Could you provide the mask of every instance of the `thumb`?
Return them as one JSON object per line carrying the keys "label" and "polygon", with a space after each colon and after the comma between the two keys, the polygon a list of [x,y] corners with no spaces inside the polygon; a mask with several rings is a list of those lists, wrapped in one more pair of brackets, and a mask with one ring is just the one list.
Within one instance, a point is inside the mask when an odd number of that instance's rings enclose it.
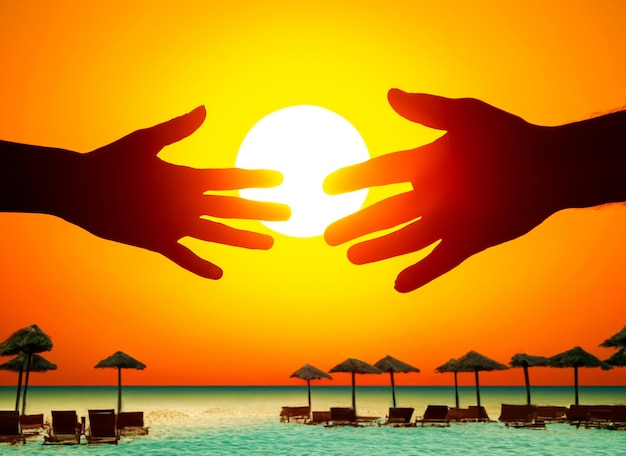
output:
{"label": "thumb", "polygon": [[428,127],[440,130],[447,130],[459,125],[463,122],[467,122],[468,116],[472,116],[477,108],[478,100],[468,98],[456,99],[447,98],[434,95],[418,93],[408,93],[398,89],[391,89],[388,93],[388,100],[392,108],[400,115],[408,120],[419,123]]}
{"label": "thumb", "polygon": [[128,136],[134,136],[133,140],[140,144],[134,144],[138,149],[142,149],[154,153],[158,153],[163,147],[179,141],[190,135],[200,127],[206,118],[206,111],[204,106],[200,106],[188,113],[157,125],[138,131]]}

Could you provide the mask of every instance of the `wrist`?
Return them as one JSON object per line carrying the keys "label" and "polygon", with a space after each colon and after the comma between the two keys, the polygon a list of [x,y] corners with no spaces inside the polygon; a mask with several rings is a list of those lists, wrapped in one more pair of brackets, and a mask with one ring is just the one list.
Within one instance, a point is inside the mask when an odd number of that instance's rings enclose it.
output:
{"label": "wrist", "polygon": [[544,143],[546,147],[542,147],[548,176],[546,183],[548,188],[543,189],[545,195],[553,195],[557,210],[569,208],[583,208],[618,202],[626,201],[626,130],[623,125],[626,121],[625,113],[615,113],[621,116],[612,115],[554,127],[543,127]]}

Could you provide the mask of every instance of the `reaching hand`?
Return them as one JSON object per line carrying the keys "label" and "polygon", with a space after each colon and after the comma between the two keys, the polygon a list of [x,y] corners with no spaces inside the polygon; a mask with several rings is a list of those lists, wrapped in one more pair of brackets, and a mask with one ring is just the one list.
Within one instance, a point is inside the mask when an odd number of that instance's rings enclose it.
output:
{"label": "reaching hand", "polygon": [[562,206],[546,192],[549,172],[543,165],[549,155],[543,139],[547,127],[539,127],[475,99],[450,99],[424,94],[411,94],[395,89],[388,93],[389,102],[396,112],[407,119],[447,133],[432,143],[415,149],[389,154],[337,171],[325,180],[325,191],[335,194],[367,187],[403,182],[412,182],[413,190],[384,200],[330,225],[325,232],[326,241],[331,245],[337,245],[367,234],[409,223],[400,229],[387,235],[351,246],[347,254],[352,263],[361,264],[373,262],[420,250],[441,240],[427,257],[402,271],[397,277],[395,289],[403,293],[416,289],[454,268],[470,256],[487,248],[523,235]]}
{"label": "reaching hand", "polygon": [[269,249],[274,242],[271,236],[237,229],[200,217],[274,220],[288,220],[290,213],[288,206],[252,201],[226,195],[204,195],[206,191],[232,190],[249,187],[265,187],[278,185],[283,177],[276,171],[232,169],[197,169],[169,164],[156,156],[163,148],[192,134],[203,122],[206,115],[204,107],[199,107],[190,113],[150,128],[136,131],[112,143],[87,154],[2,142],[0,146],[0,170],[5,178],[0,184],[0,211],[41,212],[56,215],[87,230],[100,237],[158,252],[189,271],[206,278],[219,279],[223,273],[219,267],[201,258],[177,241],[187,235],[206,241],[254,249]]}

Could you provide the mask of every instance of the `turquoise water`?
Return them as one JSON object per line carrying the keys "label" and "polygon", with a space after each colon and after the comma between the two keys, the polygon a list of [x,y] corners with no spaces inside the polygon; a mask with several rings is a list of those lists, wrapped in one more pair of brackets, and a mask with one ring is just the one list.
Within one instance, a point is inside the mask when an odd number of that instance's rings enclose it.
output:
{"label": "turquoise water", "polygon": [[[474,423],[454,424],[447,428],[408,428],[364,427],[327,428],[279,422],[278,414],[282,405],[306,405],[306,387],[124,387],[123,409],[128,410],[143,410],[151,434],[143,437],[123,438],[118,446],[94,446],[54,447],[41,445],[42,437],[30,439],[25,446],[0,445],[0,455],[8,454],[144,455],[194,454],[207,455],[294,455],[399,455],[626,455],[626,432],[594,429],[577,429],[566,424],[549,424],[545,430],[510,429],[499,423]],[[89,408],[112,408],[116,406],[117,392],[116,387],[31,387],[28,396],[28,413],[43,413],[49,421],[51,409],[73,409],[84,416]],[[398,406],[412,406],[420,416],[428,404],[454,404],[454,390],[449,387],[397,387]],[[391,403],[390,389],[385,387],[361,387],[356,389],[358,414],[384,416]],[[517,387],[482,387],[480,400],[493,420],[498,418],[501,403],[525,403],[525,389]],[[351,401],[351,387],[324,386],[312,388],[313,410],[327,410],[332,406],[349,406]],[[580,387],[580,401],[584,404],[626,404],[626,387]],[[572,387],[534,387],[533,402],[542,405],[570,405],[573,401]],[[15,388],[0,387],[0,408],[10,409],[14,406]],[[475,390],[471,387],[460,387],[461,406],[475,404]]]}

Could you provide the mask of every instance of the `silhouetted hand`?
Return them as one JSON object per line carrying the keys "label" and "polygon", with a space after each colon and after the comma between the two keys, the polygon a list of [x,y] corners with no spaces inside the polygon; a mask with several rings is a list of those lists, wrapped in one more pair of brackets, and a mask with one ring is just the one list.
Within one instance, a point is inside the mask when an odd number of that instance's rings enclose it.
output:
{"label": "silhouetted hand", "polygon": [[412,182],[413,190],[384,200],[330,225],[325,232],[325,239],[331,245],[337,245],[374,232],[408,224],[395,232],[351,246],[347,253],[350,261],[356,264],[369,263],[417,251],[440,241],[427,257],[402,271],[397,277],[395,288],[402,293],[412,291],[449,271],[475,253],[525,234],[554,212],[569,207],[583,207],[624,200],[626,196],[624,169],[625,136],[625,117],[614,115],[559,127],[541,127],[475,99],[450,99],[424,94],[409,94],[393,88],[388,94],[389,102],[396,112],[407,119],[447,133],[432,143],[415,149],[381,156],[364,163],[342,169],[328,176],[325,182],[326,192],[334,194],[375,186],[403,182]]}
{"label": "silhouetted hand", "polygon": [[[59,216],[103,238],[143,248],[160,253],[182,267],[202,277],[219,280],[223,273],[219,267],[201,258],[177,241],[186,236],[212,242],[254,249],[268,249],[274,244],[271,236],[237,229],[199,217],[275,220],[287,220],[291,211],[284,205],[251,201],[231,196],[202,194],[207,191],[231,190],[249,187],[266,187],[278,185],[283,177],[275,171],[232,169],[197,169],[165,163],[157,155],[164,147],[185,138],[199,128],[207,115],[203,106],[187,114],[150,128],[136,131],[108,145],[86,154],[0,142],[0,165],[5,176],[0,188],[0,211],[41,212]],[[7,172],[12,172],[13,179],[6,178]]]}

